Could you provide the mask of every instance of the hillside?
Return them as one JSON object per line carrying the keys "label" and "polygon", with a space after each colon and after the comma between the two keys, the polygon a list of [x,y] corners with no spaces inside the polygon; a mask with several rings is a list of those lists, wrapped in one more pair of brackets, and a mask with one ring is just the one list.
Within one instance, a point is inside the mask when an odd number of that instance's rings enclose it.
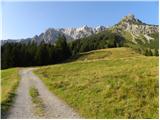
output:
{"label": "hillside", "polygon": [[88,118],[158,118],[158,57],[147,57],[139,54],[128,48],[112,48],[110,49],[105,49],[83,53],[82,53],[77,57],[75,62],[71,62],[62,64],[40,67],[35,72],[43,81],[48,87],[50,91],[54,93],[62,99],[80,113],[83,117]]}
{"label": "hillside", "polygon": [[125,58],[128,57],[126,58],[133,57],[140,57],[144,56],[137,53],[130,48],[120,47],[122,48],[113,48],[105,49],[95,50],[87,52],[81,53],[76,56],[73,57],[66,62],[70,62],[71,61],[76,62],[74,61],[78,62],[77,61],[81,62],[82,60],[82,62],[85,61],[91,61],[106,60],[121,59]]}

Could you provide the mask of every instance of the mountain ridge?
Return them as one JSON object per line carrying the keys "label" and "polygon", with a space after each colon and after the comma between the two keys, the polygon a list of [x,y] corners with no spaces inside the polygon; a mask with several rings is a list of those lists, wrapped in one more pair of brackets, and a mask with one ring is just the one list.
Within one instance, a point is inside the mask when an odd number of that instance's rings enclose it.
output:
{"label": "mountain ridge", "polygon": [[[35,43],[39,44],[44,41],[45,43],[49,43],[54,44],[54,43],[59,35],[65,35],[65,36],[68,41],[75,40],[90,36],[106,30],[112,29],[116,32],[122,32],[122,30],[129,32],[132,35],[133,39],[133,40],[140,36],[141,35],[143,35],[146,39],[150,40],[154,39],[150,36],[150,34],[159,32],[159,28],[157,27],[160,25],[153,25],[145,23],[138,19],[132,14],[128,14],[130,15],[125,16],[116,24],[111,27],[101,26],[94,27],[90,27],[86,25],[83,26],[78,28],[49,28],[44,32],[31,38],[22,39],[14,41],[10,40],[8,42],[18,42],[27,43],[31,41],[31,42],[35,42]],[[1,45],[5,44],[7,41],[6,40],[2,40],[1,43]]]}

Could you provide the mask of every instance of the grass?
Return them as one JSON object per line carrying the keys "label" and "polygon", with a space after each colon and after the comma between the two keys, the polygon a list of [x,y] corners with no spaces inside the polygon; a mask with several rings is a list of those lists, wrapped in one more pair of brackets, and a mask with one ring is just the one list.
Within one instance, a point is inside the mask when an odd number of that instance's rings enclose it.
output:
{"label": "grass", "polygon": [[31,97],[32,101],[34,105],[35,110],[34,108],[35,111],[34,111],[36,115],[40,116],[44,116],[45,111],[44,110],[44,106],[43,101],[40,97],[38,90],[33,86],[31,87],[30,88],[29,93]]}
{"label": "grass", "polygon": [[94,51],[88,53],[84,53],[76,62],[72,62],[63,64],[41,67],[37,70],[35,72],[43,81],[48,87],[51,91],[64,100],[77,111],[78,111],[80,115],[86,118],[149,118],[158,118],[158,88],[159,90],[158,81],[158,57],[147,57],[136,53],[128,48],[115,48],[111,49],[107,49]]}
{"label": "grass", "polygon": [[13,99],[15,96],[15,92],[18,85],[20,79],[19,76],[18,72],[18,68],[10,68],[12,69],[1,70],[1,100],[0,98],[1,104],[1,109],[2,117],[6,114],[12,104],[13,100]]}
{"label": "grass", "polygon": [[76,62],[74,61],[78,62],[76,61],[82,62],[86,61],[86,62],[90,61],[105,60],[120,59],[122,59],[128,57],[128,58],[131,57],[137,57],[141,56],[131,49],[127,48],[109,48],[111,49],[106,49],[96,50],[88,52],[82,53],[81,54],[76,56],[77,57],[72,58],[66,62]]}
{"label": "grass", "polygon": [[109,60],[116,59],[120,59],[128,57],[136,57],[140,56],[140,55],[130,49],[126,48],[111,48],[109,49],[104,49],[91,51],[89,52],[81,53],[77,60],[78,61],[91,60],[95,61],[93,60]]}

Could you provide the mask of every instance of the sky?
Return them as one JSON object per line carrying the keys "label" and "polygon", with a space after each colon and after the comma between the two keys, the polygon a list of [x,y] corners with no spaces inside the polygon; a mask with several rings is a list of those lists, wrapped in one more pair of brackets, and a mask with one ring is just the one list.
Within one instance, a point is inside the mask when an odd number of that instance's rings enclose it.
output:
{"label": "sky", "polygon": [[114,2],[109,1],[93,2],[83,2],[85,1],[77,2],[61,2],[50,1],[46,2],[42,1],[29,2],[19,2],[21,1],[14,2],[8,1],[6,2],[2,2],[1,6],[2,24],[2,37],[1,37],[3,40],[8,39],[18,39],[32,37],[35,35],[38,35],[46,30],[46,29],[51,28],[63,28],[80,27],[84,25],[86,25],[91,27],[95,27],[99,25],[110,26],[111,26],[119,22],[122,18],[130,13],[135,15],[135,17],[141,20],[146,23],[159,25],[158,14],[158,1],[149,1],[145,2],[145,1],[138,2],[134,1],[130,2],[123,1],[119,2],[118,1]]}

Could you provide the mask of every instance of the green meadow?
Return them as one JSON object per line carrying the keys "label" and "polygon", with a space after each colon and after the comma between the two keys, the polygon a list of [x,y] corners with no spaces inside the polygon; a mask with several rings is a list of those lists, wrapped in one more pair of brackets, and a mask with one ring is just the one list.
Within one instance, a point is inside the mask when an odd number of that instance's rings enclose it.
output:
{"label": "green meadow", "polygon": [[60,64],[41,67],[34,71],[42,80],[49,89],[52,92],[62,99],[68,104],[74,108],[82,117],[87,118],[125,118],[158,118],[158,92],[159,88],[158,79],[158,57],[150,57],[141,55],[135,52],[128,48],[113,48],[109,49],[104,49],[83,53],[78,56],[67,63]]}

